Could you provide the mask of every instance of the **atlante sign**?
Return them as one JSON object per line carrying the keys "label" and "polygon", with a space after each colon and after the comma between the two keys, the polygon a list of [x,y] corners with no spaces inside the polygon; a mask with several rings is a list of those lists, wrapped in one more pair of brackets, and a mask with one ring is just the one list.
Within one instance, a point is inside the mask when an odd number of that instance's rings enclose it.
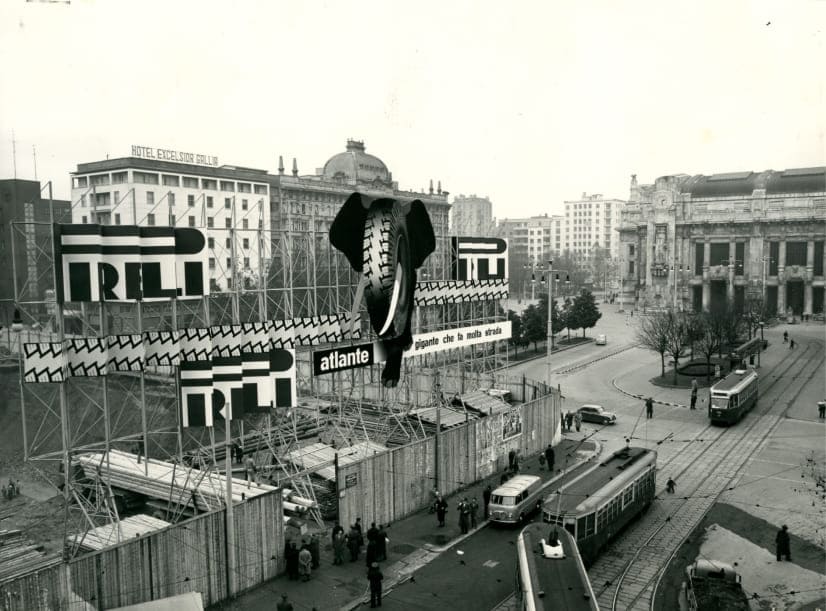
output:
{"label": "atlante sign", "polygon": [[57,302],[140,301],[197,298],[207,295],[209,287],[206,273],[207,255],[206,240],[201,230],[190,228],[120,226],[106,226],[91,224],[55,225],[55,271],[57,279]]}
{"label": "atlante sign", "polygon": [[374,345],[371,343],[340,348],[317,351],[313,353],[313,371],[314,375],[319,375],[344,370],[368,366],[374,363]]}

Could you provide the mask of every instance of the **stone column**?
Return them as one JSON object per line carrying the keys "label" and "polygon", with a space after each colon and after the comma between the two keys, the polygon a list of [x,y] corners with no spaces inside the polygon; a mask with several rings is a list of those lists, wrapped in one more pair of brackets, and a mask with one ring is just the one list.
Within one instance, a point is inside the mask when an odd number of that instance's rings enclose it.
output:
{"label": "stone column", "polygon": [[727,286],[726,290],[727,296],[727,301],[733,308],[734,300],[734,288],[735,266],[736,246],[734,241],[730,241],[729,246],[728,275],[727,273]]}
{"label": "stone column", "polygon": [[645,270],[646,288],[646,292],[650,291],[652,284],[652,266],[654,247],[654,223],[649,221],[647,225],[646,240],[645,252],[646,252]]}
{"label": "stone column", "polygon": [[814,240],[809,240],[807,244],[806,272],[804,280],[804,306],[803,315],[812,316],[813,294],[812,284],[814,272]]}
{"label": "stone column", "polygon": [[777,300],[777,310],[779,316],[786,316],[786,292],[785,271],[786,249],[786,242],[784,238],[779,241],[779,248],[777,278],[778,295]]}
{"label": "stone column", "polygon": [[710,255],[710,243],[708,239],[704,243],[702,277],[702,306],[704,311],[708,310],[710,306],[710,281],[709,277]]}

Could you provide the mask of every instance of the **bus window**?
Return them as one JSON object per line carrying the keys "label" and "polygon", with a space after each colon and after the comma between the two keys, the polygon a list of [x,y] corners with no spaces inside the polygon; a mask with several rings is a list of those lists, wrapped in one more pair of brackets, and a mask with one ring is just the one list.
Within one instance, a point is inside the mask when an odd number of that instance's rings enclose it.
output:
{"label": "bus window", "polygon": [[724,409],[728,409],[728,398],[724,397],[712,396],[711,401],[711,407],[715,408]]}
{"label": "bus window", "polygon": [[511,496],[493,495],[491,499],[491,504],[505,506],[514,506],[516,503],[515,497]]}

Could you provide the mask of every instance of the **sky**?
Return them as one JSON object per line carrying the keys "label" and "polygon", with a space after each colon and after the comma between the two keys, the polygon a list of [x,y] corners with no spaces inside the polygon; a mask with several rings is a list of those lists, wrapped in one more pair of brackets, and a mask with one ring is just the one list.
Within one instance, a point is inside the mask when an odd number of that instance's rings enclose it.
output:
{"label": "sky", "polygon": [[20,178],[36,177],[44,183],[52,179],[57,197],[69,198],[70,172],[80,163],[128,155],[132,144],[217,155],[220,162],[277,171],[279,154],[289,169],[295,157],[301,174],[312,174],[354,137],[385,162],[402,189],[420,190],[437,181],[451,194],[490,196],[497,218],[560,213],[564,202],[586,193],[627,199],[631,173],[646,184],[663,175],[731,172],[826,165],[825,0],[739,1],[514,1],[239,1],[71,0],[67,3],[4,0],[0,7],[0,178]]}

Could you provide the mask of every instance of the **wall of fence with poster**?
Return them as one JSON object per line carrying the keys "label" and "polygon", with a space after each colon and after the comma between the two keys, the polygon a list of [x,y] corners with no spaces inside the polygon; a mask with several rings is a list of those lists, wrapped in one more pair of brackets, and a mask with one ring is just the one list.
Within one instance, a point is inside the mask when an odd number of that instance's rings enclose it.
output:
{"label": "wall of fence with poster", "polygon": [[[85,602],[97,609],[111,609],[194,591],[201,593],[205,608],[227,598],[227,554],[225,529],[226,519],[225,510],[218,510],[183,521],[157,532],[72,559],[0,584],[0,607],[5,611],[40,611],[81,608]],[[233,507],[236,538],[236,592],[242,592],[276,576],[284,567],[284,531],[281,490],[255,497]]]}
{"label": "wall of fence with poster", "polygon": [[[431,491],[434,487],[438,470],[438,490],[445,495],[449,495],[507,467],[509,450],[516,450],[524,457],[536,455],[550,443],[558,441],[561,404],[560,395],[555,388],[549,393],[545,384],[520,378],[508,378],[496,375],[494,379],[497,388],[511,391],[515,402],[527,401],[493,416],[473,419],[441,433],[438,444],[432,436],[339,468],[337,474],[339,520],[343,525],[352,524],[359,516],[365,524],[393,522],[425,507],[432,501]],[[446,395],[458,377],[444,376],[444,388]]]}

